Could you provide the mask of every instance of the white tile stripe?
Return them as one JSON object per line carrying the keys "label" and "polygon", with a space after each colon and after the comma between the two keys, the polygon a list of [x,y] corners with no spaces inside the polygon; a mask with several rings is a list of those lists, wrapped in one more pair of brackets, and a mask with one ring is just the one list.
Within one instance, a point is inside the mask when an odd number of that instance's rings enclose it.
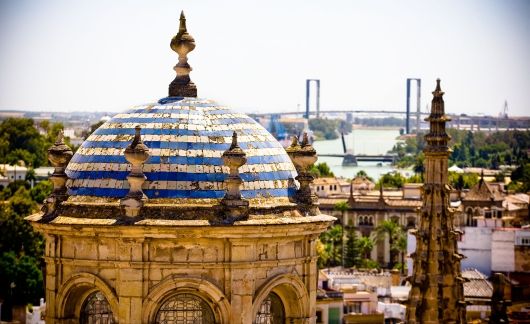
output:
{"label": "white tile stripe", "polygon": [[[168,157],[171,156],[194,157],[221,157],[225,150],[192,150],[168,149],[152,148],[150,151],[151,156],[164,156]],[[117,156],[122,155],[125,149],[117,148],[90,148],[80,147],[76,153],[78,155],[83,155],[87,156],[96,155],[106,155]],[[259,148],[257,149],[245,149],[244,151],[247,157],[256,156],[266,156],[287,155],[283,148]]]}
{"label": "white tile stripe", "polygon": [[[177,142],[188,143],[231,143],[233,137],[229,136],[205,136],[183,135],[160,135],[146,134],[141,136],[143,141]],[[102,135],[92,134],[87,139],[87,141],[112,142],[131,142],[135,135],[124,134],[108,135]],[[257,134],[255,135],[238,135],[238,143],[253,142],[267,142],[276,141],[272,135],[263,133],[264,135]]]}
{"label": "white tile stripe", "polygon": [[246,115],[241,113],[225,113],[213,114],[207,113],[201,114],[173,113],[169,112],[165,113],[151,113],[146,112],[142,113],[121,113],[114,116],[113,118],[119,118],[123,119],[132,118],[149,118],[153,119],[164,118],[171,118],[194,119],[218,119],[237,118],[246,119],[250,118]]}
{"label": "white tile stripe", "polygon": [[245,130],[259,130],[263,131],[264,129],[262,126],[256,123],[241,123],[222,125],[200,125],[194,124],[172,123],[138,123],[134,122],[128,123],[127,122],[121,123],[114,123],[108,122],[99,127],[102,129],[114,129],[129,128],[134,129],[137,125],[144,129],[167,129],[207,131],[222,131]]}
{"label": "white tile stripe", "polygon": [[[142,187],[144,189],[177,190],[225,190],[224,182],[192,181],[145,181]],[[108,178],[110,179],[69,179],[67,183],[67,187],[82,188],[86,187],[91,188],[125,189],[129,189],[129,183],[125,180],[118,180]],[[255,190],[278,189],[284,189],[289,188],[289,180],[265,180],[263,181],[255,181],[243,182],[243,190]]]}
{"label": "white tile stripe", "polygon": [[205,102],[200,102],[202,103],[211,104],[212,106],[201,107],[199,106],[193,106],[189,101],[185,101],[186,104],[181,106],[177,105],[166,104],[168,105],[150,104],[143,105],[132,107],[132,111],[142,110],[149,111],[150,109],[169,110],[177,111],[178,110],[195,111],[199,112],[204,111],[208,112],[214,110],[232,110],[225,106],[218,106],[217,103],[209,101]]}
{"label": "white tile stripe", "polygon": [[[198,173],[229,173],[229,168],[225,166],[201,165],[173,164],[165,163],[163,164],[145,164],[143,167],[143,172],[175,172]],[[127,163],[76,163],[72,162],[68,164],[68,171],[131,171],[131,166]],[[294,166],[288,162],[281,162],[283,163],[244,165],[239,168],[240,173],[256,173],[282,171],[295,171]]]}

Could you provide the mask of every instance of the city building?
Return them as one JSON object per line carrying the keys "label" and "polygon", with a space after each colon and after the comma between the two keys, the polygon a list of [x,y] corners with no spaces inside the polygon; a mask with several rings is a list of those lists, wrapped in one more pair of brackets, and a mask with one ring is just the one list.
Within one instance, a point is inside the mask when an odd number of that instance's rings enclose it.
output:
{"label": "city building", "polygon": [[313,178],[308,171],[318,158],[306,136],[285,150],[265,129],[246,115],[232,111],[210,100],[198,98],[196,85],[190,81],[187,54],[195,48],[195,41],[187,31],[185,16],[181,14],[179,33],[171,40],[171,48],[178,53],[177,76],[170,85],[168,97],[117,115],[102,125],[86,140],[75,154],[65,145],[61,133],[48,155],[55,170],[50,178],[54,185],[53,193],[45,200],[43,211],[26,218],[45,237],[46,285],[46,323],[52,323],[277,323],[312,323],[316,322],[317,288],[317,266],[316,239],[336,219],[321,213],[310,187]]}
{"label": "city building", "polygon": [[[390,220],[400,225],[405,229],[414,228],[418,221],[418,209],[422,203],[421,196],[419,196],[421,184],[411,184],[406,186],[401,190],[351,191],[347,198],[330,195],[319,199],[320,209],[325,213],[337,217],[340,223],[349,229],[354,229],[361,236],[373,237],[375,229],[384,221]],[[390,261],[390,247],[388,239],[383,241],[377,242],[371,254],[371,259],[375,260],[383,265],[387,265]],[[348,208],[345,212],[335,210],[335,205],[340,202],[347,202]]]}
{"label": "city building", "polygon": [[340,178],[330,177],[322,177],[320,178],[316,178],[313,183],[313,189],[318,197],[326,197],[337,196],[337,195],[341,196],[344,194],[343,190],[343,186],[341,183]]}
{"label": "city building", "polygon": [[317,318],[322,318],[322,323],[360,323],[373,324],[401,322],[404,318],[405,312],[405,306],[399,303],[405,301],[410,287],[401,286],[401,278],[398,272],[359,271],[351,269],[334,268],[321,270],[319,276],[319,294],[317,298]]}
{"label": "city building", "polygon": [[27,166],[14,164],[15,165],[5,164],[0,164],[0,186],[5,187],[10,183],[19,180],[25,180],[28,170]]}

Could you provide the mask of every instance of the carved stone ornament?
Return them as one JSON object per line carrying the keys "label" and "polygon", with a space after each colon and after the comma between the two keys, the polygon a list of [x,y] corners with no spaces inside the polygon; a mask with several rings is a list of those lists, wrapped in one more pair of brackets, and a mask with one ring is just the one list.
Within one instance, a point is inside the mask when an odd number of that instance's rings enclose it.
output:
{"label": "carved stone ornament", "polygon": [[312,190],[311,185],[315,178],[310,174],[310,170],[318,158],[315,150],[309,142],[307,133],[304,133],[301,145],[298,142],[297,138],[293,137],[292,143],[286,150],[286,151],[295,167],[298,173],[296,179],[300,183],[300,187],[296,195],[296,200],[303,212],[317,213],[318,198]]}
{"label": "carved stone ornament", "polygon": [[197,97],[197,89],[195,84],[190,79],[189,75],[192,69],[188,62],[187,54],[195,49],[195,39],[187,32],[186,19],[183,10],[180,17],[180,23],[179,32],[171,39],[170,48],[178,54],[178,62],[175,66],[174,69],[177,75],[169,86],[169,97]]}
{"label": "carved stone ornament", "polygon": [[150,155],[148,147],[142,142],[140,132],[141,134],[141,128],[136,125],[135,132],[135,136],[132,142],[125,150],[124,154],[126,159],[131,165],[131,171],[127,178],[130,188],[128,194],[119,202],[126,216],[131,217],[135,217],[139,216],[141,208],[147,198],[141,189],[142,185],[146,179],[142,169],[143,165]]}
{"label": "carved stone ornament", "polygon": [[229,174],[223,183],[225,183],[226,193],[221,203],[225,208],[225,219],[229,220],[242,219],[248,217],[248,211],[249,201],[242,199],[240,187],[243,182],[239,173],[239,168],[247,162],[246,154],[244,152],[239,146],[237,142],[237,134],[234,130],[231,145],[229,149],[222,154],[223,164],[229,168]]}
{"label": "carved stone ornament", "polygon": [[67,193],[66,182],[68,178],[65,172],[65,170],[73,154],[72,150],[64,142],[64,135],[63,130],[60,130],[57,136],[57,138],[53,146],[48,149],[48,158],[53,167],[55,168],[53,173],[49,178],[53,185],[53,190],[50,196],[45,201],[42,209],[46,216],[53,214],[61,202],[67,199]]}

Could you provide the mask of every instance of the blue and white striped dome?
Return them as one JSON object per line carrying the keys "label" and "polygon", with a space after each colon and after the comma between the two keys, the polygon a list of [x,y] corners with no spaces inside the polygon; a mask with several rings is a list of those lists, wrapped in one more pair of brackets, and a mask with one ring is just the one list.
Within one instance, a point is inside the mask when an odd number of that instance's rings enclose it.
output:
{"label": "blue and white striped dome", "polygon": [[165,98],[154,104],[141,106],[115,116],[104,124],[88,137],[72,158],[67,168],[69,194],[73,196],[83,196],[121,198],[127,194],[129,187],[127,177],[131,168],[124,155],[124,150],[131,142],[135,133],[135,126],[140,125],[143,142],[149,147],[151,156],[142,167],[147,179],[143,186],[144,193],[151,199],[183,199],[196,201],[202,199],[218,199],[224,197],[224,186],[223,182],[229,171],[223,164],[221,154],[230,147],[232,132],[237,131],[239,144],[247,156],[248,162],[239,169],[244,182],[241,190],[243,198],[279,198],[283,201],[294,195],[296,189],[294,179],[296,175],[295,169],[284,149],[269,132],[245,114],[236,113],[209,100],[194,98]]}

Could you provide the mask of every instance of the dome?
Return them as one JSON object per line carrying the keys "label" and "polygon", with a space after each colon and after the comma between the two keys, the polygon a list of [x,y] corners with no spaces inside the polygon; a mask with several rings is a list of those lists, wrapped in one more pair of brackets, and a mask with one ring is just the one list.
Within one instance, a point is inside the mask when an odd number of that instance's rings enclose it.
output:
{"label": "dome", "polygon": [[169,98],[162,99],[155,104],[143,105],[117,115],[105,123],[89,136],[77,151],[65,169],[68,176],[68,195],[73,196],[82,196],[116,198],[122,198],[127,195],[130,187],[126,177],[130,174],[131,168],[124,155],[124,150],[133,140],[136,126],[140,126],[142,140],[149,149],[150,156],[143,166],[143,172],[147,178],[141,189],[152,203],[158,199],[182,199],[198,201],[212,199],[222,199],[225,193],[224,181],[230,171],[223,163],[221,156],[230,146],[233,132],[237,132],[239,145],[247,155],[247,163],[239,169],[243,183],[241,187],[241,196],[246,199],[263,198],[283,201],[287,202],[295,194],[296,186],[294,181],[296,170],[284,149],[269,132],[247,115],[235,112],[210,100],[195,98]]}

